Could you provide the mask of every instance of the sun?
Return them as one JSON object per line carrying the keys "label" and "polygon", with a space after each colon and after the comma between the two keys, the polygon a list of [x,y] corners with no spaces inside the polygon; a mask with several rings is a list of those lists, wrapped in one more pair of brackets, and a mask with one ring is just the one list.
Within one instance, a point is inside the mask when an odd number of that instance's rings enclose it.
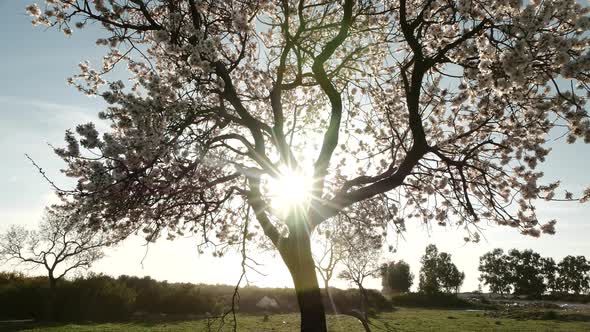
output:
{"label": "sun", "polygon": [[287,213],[297,208],[305,208],[310,201],[312,188],[312,177],[299,170],[296,170],[286,167],[279,170],[281,175],[268,181],[268,194],[271,199],[271,204],[273,208],[283,213]]}

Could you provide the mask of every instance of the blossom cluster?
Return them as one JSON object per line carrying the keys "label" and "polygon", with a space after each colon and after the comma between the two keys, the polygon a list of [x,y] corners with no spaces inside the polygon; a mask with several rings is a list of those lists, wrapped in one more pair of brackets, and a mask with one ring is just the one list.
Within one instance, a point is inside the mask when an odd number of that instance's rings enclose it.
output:
{"label": "blossom cluster", "polygon": [[[589,9],[572,0],[531,1],[499,0],[484,3],[470,0],[450,1],[388,1],[358,2],[343,10],[348,1],[313,1],[299,8],[295,2],[251,1],[86,1],[50,0],[43,11],[36,4],[26,7],[35,24],[55,26],[70,34],[70,24],[82,29],[88,20],[102,23],[105,35],[96,42],[108,50],[98,70],[85,61],[70,82],[89,95],[101,95],[110,106],[99,115],[113,124],[110,132],[100,135],[93,124],[82,124],[66,134],[66,147],[55,150],[68,164],[66,174],[79,180],[73,200],[108,228],[113,227],[129,232],[142,230],[151,240],[162,233],[202,232],[206,241],[234,244],[246,238],[242,227],[251,208],[256,211],[260,226],[246,225],[246,233],[275,228],[282,234],[285,223],[271,208],[269,195],[259,187],[260,179],[276,176],[279,166],[299,167],[310,164],[315,168],[314,208],[329,212],[308,215],[321,220],[348,216],[350,220],[373,219],[378,226],[388,225],[400,231],[408,220],[465,226],[469,240],[479,241],[478,223],[486,222],[515,227],[525,234],[555,233],[555,220],[542,224],[535,212],[536,200],[561,199],[559,182],[545,183],[538,166],[552,154],[548,144],[556,134],[572,144],[579,139],[590,143],[590,120],[587,113],[590,88]],[[129,83],[105,78],[119,63],[129,71]],[[590,195],[586,189],[579,201],[587,201]]]}

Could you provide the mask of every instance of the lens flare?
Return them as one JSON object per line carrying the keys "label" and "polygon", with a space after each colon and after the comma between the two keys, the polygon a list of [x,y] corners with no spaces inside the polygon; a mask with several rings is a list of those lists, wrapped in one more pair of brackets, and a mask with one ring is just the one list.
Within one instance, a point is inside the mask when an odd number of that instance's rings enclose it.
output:
{"label": "lens flare", "polygon": [[305,208],[310,201],[312,188],[312,177],[300,171],[287,168],[280,170],[280,176],[276,178],[271,178],[268,183],[268,190],[271,201],[272,207],[277,210],[286,213],[297,208]]}

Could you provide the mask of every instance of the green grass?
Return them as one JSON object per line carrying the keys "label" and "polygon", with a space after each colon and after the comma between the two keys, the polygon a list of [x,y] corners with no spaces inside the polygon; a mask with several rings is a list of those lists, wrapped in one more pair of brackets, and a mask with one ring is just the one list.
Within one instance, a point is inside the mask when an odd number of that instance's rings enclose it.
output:
{"label": "green grass", "polygon": [[[391,331],[508,331],[590,331],[590,323],[588,319],[584,321],[567,321],[568,317],[559,316],[552,320],[528,319],[516,319],[499,315],[487,315],[483,312],[450,310],[404,309],[400,310],[390,314],[383,315],[376,320],[376,326],[374,330]],[[580,319],[577,315],[574,319]]]}
{"label": "green grass", "polygon": [[[455,332],[468,331],[590,331],[590,317],[585,314],[560,312],[546,316],[535,314],[521,314],[515,318],[512,314],[478,312],[472,311],[446,310],[412,309],[400,309],[391,313],[384,313],[372,319],[373,331],[451,331]],[[38,331],[49,332],[66,331],[86,331],[90,332],[99,331],[115,331],[119,332],[128,331],[132,332],[137,331],[207,331],[207,320],[196,320],[194,321],[110,323],[106,324],[69,324],[52,326],[34,327],[23,331]],[[254,331],[299,331],[299,317],[295,314],[271,316],[268,322],[264,322],[262,316],[238,316],[238,330],[247,332]],[[329,331],[363,331],[361,324],[352,317],[328,315]],[[223,331],[231,331],[231,322],[228,322]],[[215,332],[218,325],[213,325]]]}

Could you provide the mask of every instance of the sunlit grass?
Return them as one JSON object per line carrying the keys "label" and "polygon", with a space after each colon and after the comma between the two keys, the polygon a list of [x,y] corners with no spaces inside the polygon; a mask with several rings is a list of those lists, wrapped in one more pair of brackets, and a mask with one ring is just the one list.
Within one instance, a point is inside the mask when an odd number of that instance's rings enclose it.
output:
{"label": "sunlit grass", "polygon": [[[415,309],[400,309],[394,312],[381,314],[371,320],[373,331],[502,331],[590,331],[590,322],[584,321],[515,319],[494,317],[481,311],[445,310]],[[142,322],[98,324],[71,324],[49,327],[43,327],[26,330],[33,331],[55,332],[60,331],[118,331],[207,331],[207,320],[168,322]],[[283,315],[271,315],[268,321],[264,321],[263,316],[252,316],[238,315],[239,326],[238,331],[252,332],[257,331],[299,331],[299,314],[285,314]],[[350,316],[334,315],[327,315],[329,331],[348,332],[364,331],[360,322]],[[232,325],[228,322],[220,331],[232,331]],[[212,331],[216,331],[218,326],[210,320]]]}

